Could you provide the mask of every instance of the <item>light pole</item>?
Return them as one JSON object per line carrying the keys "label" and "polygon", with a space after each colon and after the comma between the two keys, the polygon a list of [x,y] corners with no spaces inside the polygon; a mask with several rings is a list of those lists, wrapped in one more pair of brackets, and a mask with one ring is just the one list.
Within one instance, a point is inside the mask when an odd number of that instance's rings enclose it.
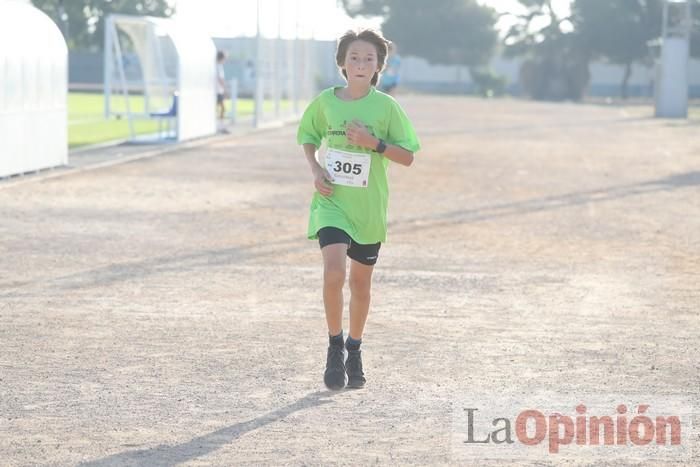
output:
{"label": "light pole", "polygon": [[58,11],[57,9],[58,15],[60,28],[66,42],[68,45],[69,37],[69,18],[64,6],[64,0],[59,0]]}
{"label": "light pole", "polygon": [[254,72],[255,70],[254,97],[254,125],[256,128],[260,126],[262,119],[263,102],[262,73],[261,67],[262,63],[262,51],[261,20],[261,9],[260,0],[256,0],[256,48],[255,46],[256,54],[255,65]]}

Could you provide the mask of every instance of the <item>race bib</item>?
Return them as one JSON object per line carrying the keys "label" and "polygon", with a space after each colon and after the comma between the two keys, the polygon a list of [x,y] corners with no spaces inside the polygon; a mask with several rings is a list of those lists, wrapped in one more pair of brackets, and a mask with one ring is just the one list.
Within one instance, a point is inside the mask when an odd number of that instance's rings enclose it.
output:
{"label": "race bib", "polygon": [[367,187],[371,163],[371,158],[370,154],[349,152],[328,148],[325,157],[325,164],[328,171],[332,178],[332,183],[334,184],[364,188]]}

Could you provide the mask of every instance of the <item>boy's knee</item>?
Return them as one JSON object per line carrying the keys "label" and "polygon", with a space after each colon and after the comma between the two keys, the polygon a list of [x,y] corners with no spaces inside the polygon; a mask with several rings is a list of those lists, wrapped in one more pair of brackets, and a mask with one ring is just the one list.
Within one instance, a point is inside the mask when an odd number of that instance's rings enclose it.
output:
{"label": "boy's knee", "polygon": [[336,267],[326,267],[324,270],[324,285],[333,287],[342,288],[344,284],[345,280],[345,272],[344,268]]}
{"label": "boy's knee", "polygon": [[371,284],[371,280],[357,279],[351,277],[349,283],[351,293],[355,296],[359,298],[369,298],[370,294]]}

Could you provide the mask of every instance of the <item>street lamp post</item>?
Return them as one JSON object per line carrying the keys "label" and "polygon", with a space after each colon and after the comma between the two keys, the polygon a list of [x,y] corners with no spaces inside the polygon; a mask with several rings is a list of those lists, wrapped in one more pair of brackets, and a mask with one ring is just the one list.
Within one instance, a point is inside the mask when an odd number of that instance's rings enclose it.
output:
{"label": "street lamp post", "polygon": [[263,77],[262,68],[262,51],[263,43],[261,31],[261,0],[256,0],[256,37],[255,58],[254,107],[254,125],[256,128],[260,126],[262,122],[263,102],[263,85],[262,81]]}
{"label": "street lamp post", "polygon": [[69,35],[69,19],[64,6],[64,0],[60,0],[59,3],[57,13],[58,11],[58,16],[60,28],[66,42],[68,45]]}

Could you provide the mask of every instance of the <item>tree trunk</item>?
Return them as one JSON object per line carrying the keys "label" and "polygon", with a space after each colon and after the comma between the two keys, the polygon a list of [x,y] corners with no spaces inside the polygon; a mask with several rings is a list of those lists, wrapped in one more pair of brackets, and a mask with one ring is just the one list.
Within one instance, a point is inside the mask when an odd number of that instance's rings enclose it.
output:
{"label": "tree trunk", "polygon": [[621,86],[621,98],[625,101],[628,97],[628,85],[632,72],[632,63],[625,63],[625,71],[623,79]]}

